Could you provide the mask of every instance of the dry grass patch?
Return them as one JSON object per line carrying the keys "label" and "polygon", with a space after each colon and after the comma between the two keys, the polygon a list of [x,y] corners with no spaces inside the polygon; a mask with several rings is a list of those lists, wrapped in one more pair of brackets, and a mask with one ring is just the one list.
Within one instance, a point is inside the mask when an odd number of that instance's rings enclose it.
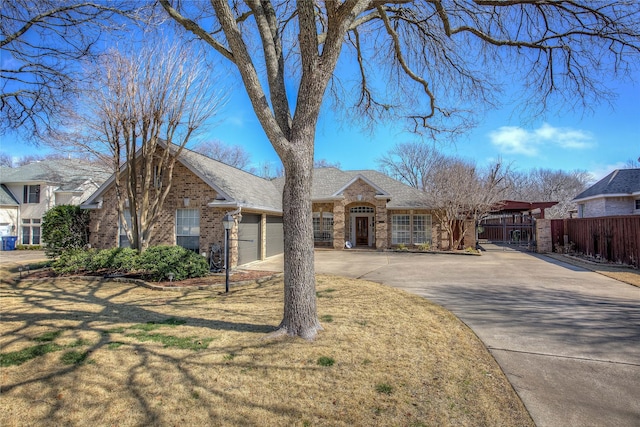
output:
{"label": "dry grass patch", "polygon": [[471,331],[447,311],[419,297],[369,282],[326,276],[317,277],[318,307],[324,330],[313,343],[291,338],[265,339],[280,321],[283,301],[282,279],[234,287],[229,296],[220,295],[216,289],[181,292],[158,292],[128,284],[98,279],[57,279],[1,284],[0,346],[2,357],[47,343],[58,347],[2,368],[0,425],[155,425],[332,426],[533,425],[532,420],[494,360]]}

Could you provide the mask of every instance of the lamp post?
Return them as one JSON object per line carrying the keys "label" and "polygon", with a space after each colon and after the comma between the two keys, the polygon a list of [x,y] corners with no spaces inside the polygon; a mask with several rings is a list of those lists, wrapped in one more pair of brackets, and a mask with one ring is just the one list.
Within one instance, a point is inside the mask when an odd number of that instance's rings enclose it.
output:
{"label": "lamp post", "polygon": [[226,277],[225,282],[225,293],[229,293],[229,284],[230,258],[229,260],[230,246],[229,244],[230,240],[230,231],[234,224],[234,219],[228,212],[223,219],[223,224],[225,231],[225,273]]}

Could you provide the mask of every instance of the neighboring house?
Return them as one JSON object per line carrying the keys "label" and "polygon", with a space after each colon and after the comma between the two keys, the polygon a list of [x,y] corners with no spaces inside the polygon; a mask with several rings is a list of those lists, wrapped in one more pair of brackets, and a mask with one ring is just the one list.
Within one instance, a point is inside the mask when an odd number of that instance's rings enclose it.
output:
{"label": "neighboring house", "polygon": [[56,159],[31,163],[17,168],[9,168],[3,167],[0,171],[0,234],[19,237],[16,243],[26,245],[41,245],[41,230],[42,218],[47,211],[56,205],[79,205],[90,196],[109,175],[102,169],[80,160],[72,159]]}
{"label": "neighboring house", "polygon": [[615,170],[611,173],[586,190],[576,196],[573,201],[578,205],[578,218],[582,218],[623,215],[640,215],[640,168],[635,169],[621,169]]}
{"label": "neighboring house", "polygon": [[[155,227],[150,245],[164,244],[185,246],[206,256],[214,245],[222,245],[224,237],[222,219],[226,213],[241,210],[241,219],[231,231],[231,265],[239,265],[258,260],[283,252],[282,197],[284,178],[266,180],[184,148],[175,166],[171,190],[164,204],[162,217]],[[314,169],[312,189],[314,239],[316,246],[340,249],[347,247],[385,249],[402,244],[408,246],[427,243],[439,246],[436,241],[446,241],[446,236],[432,220],[432,215],[420,191],[373,170],[355,171],[342,171],[335,168]],[[128,245],[128,241],[118,218],[113,175],[82,206],[91,210],[91,245],[97,249]]]}

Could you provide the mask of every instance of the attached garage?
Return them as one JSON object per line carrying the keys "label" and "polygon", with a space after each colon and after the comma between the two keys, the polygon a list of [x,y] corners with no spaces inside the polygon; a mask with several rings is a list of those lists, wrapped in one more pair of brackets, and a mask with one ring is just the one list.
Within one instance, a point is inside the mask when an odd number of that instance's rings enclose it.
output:
{"label": "attached garage", "polygon": [[241,222],[239,223],[238,232],[238,265],[246,264],[255,261],[260,260],[260,253],[261,243],[260,234],[261,215],[255,214],[244,214],[243,212]]}
{"label": "attached garage", "polygon": [[284,247],[283,224],[282,217],[271,216],[267,216],[266,221],[266,256],[268,257],[279,254],[284,252]]}

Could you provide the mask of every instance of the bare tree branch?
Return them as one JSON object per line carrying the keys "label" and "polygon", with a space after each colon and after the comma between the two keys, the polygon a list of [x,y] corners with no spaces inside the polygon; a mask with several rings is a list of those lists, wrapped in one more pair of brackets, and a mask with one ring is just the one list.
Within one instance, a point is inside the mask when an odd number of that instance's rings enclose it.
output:
{"label": "bare tree branch", "polygon": [[0,20],[0,45],[3,55],[3,64],[0,73],[2,88],[0,95],[0,134],[11,130],[32,138],[37,143],[39,138],[51,131],[57,122],[59,112],[74,101],[78,93],[77,83],[82,80],[82,71],[77,65],[79,59],[94,58],[98,52],[97,43],[105,32],[120,29],[120,18],[138,18],[142,10],[137,6],[130,7],[126,2],[118,0],[106,2],[88,2],[68,0],[14,0],[9,2],[3,2]]}

